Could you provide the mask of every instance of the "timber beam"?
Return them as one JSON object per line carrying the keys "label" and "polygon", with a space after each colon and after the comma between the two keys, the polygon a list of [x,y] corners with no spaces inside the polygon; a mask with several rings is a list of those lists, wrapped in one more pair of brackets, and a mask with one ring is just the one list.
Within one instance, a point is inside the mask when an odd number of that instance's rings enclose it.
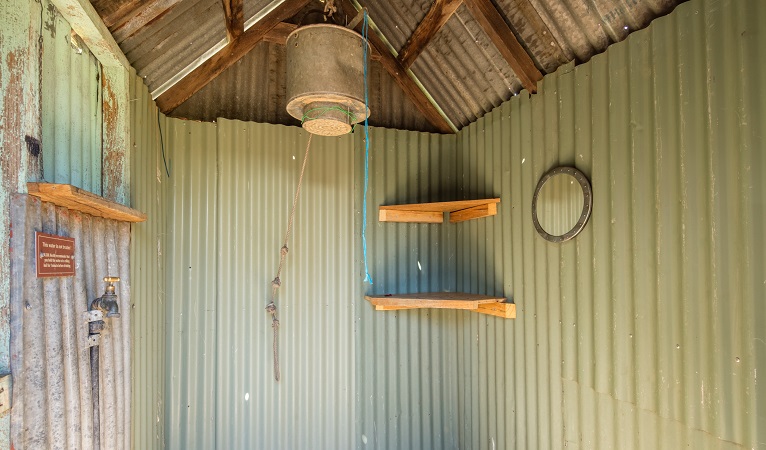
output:
{"label": "timber beam", "polygon": [[435,0],[428,12],[403,47],[398,56],[398,60],[404,68],[410,68],[417,58],[463,2],[463,0]]}
{"label": "timber beam", "polygon": [[537,82],[543,78],[542,74],[537,68],[529,55],[520,43],[500,13],[490,0],[465,0],[466,6],[515,73],[525,89],[534,94],[537,89]]}
{"label": "timber beam", "polygon": [[170,113],[190,97],[247,54],[262,40],[266,34],[282,22],[298,13],[311,0],[291,0],[282,3],[247,30],[237,39],[230,43],[158,97],[155,104],[166,114]]}
{"label": "timber beam", "polygon": [[[397,58],[387,46],[381,37],[373,30],[368,34],[368,38],[373,50],[380,54],[380,62],[384,69],[389,73],[415,106],[424,116],[439,132],[450,134],[456,132],[452,124],[442,115],[440,111],[412,77],[410,71],[401,64]],[[344,12],[358,11],[350,0],[342,0],[342,7]],[[356,31],[361,31],[361,23],[355,27]]]}

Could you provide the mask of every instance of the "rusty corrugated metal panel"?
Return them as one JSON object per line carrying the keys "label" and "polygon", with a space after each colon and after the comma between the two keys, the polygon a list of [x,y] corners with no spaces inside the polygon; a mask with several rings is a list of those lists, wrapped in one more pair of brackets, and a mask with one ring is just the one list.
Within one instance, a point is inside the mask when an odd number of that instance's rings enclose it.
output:
{"label": "rusty corrugated metal panel", "polygon": [[[39,65],[39,33],[42,4],[33,2],[0,2],[0,27],[2,34],[0,41],[0,243],[0,299],[0,374],[6,375],[11,372],[10,331],[10,250],[9,246],[11,225],[10,216],[11,195],[15,192],[25,192],[27,180],[38,180],[42,172],[39,143],[42,137],[39,109],[40,100]],[[0,415],[0,448],[11,448],[10,413]]]}
{"label": "rusty corrugated metal panel", "polygon": [[513,71],[465,6],[461,6],[412,66],[412,70],[452,121],[459,128],[469,124],[502,103],[521,90],[521,84]]}
{"label": "rusty corrugated metal panel", "polygon": [[231,67],[227,69],[211,82],[196,93],[172,112],[172,116],[194,120],[215,121],[218,117],[256,122],[291,124],[298,124],[286,111],[286,75],[284,46],[261,41],[252,51]]}
{"label": "rusty corrugated metal panel", "polygon": [[[118,41],[118,43],[133,67],[144,80],[152,93],[157,89],[191,64],[199,57],[226,39],[223,8],[219,0],[183,0],[158,19],[151,22],[130,36]],[[271,0],[244,1],[244,17],[247,24],[265,8],[271,4]],[[107,14],[108,10],[101,8],[100,14]]]}
{"label": "rusty corrugated metal panel", "polygon": [[[100,420],[100,449],[131,449],[130,431],[130,323],[129,224],[93,217],[49,204],[23,194],[13,194],[11,218],[13,223],[11,279],[11,345],[13,385],[13,405],[11,423],[12,449],[93,448],[94,423],[91,390],[91,360],[87,341],[89,324],[82,318],[91,301],[103,294],[104,284],[101,278],[105,276],[119,276],[122,280],[118,287],[121,318],[108,320],[101,336],[99,374]],[[75,237],[76,276],[61,278],[37,278],[35,268],[35,231]]]}
{"label": "rusty corrugated metal panel", "polygon": [[176,5],[173,9],[158,20],[141,29],[133,35],[118,43],[132,65],[152,91],[193,62],[198,57],[226,37],[223,9],[220,0],[185,0]]}
{"label": "rusty corrugated metal panel", "polygon": [[101,66],[79,37],[71,34],[71,27],[51,3],[44,1],[44,10],[41,96],[42,100],[42,127],[43,179],[48,182],[71,184],[101,196],[102,182],[102,97]]}
{"label": "rusty corrugated metal panel", "polygon": [[[458,448],[457,348],[459,343],[456,332],[457,312],[448,310],[434,310],[377,312],[363,297],[364,293],[428,292],[455,288],[455,224],[436,225],[381,223],[377,220],[378,205],[449,200],[457,195],[458,180],[455,167],[456,149],[454,136],[418,133],[374,128],[371,132],[367,243],[373,286],[362,286],[361,243],[357,249],[357,283],[360,291],[356,298],[355,330],[357,397],[357,432],[355,438],[357,448],[395,449],[404,448],[432,449]],[[363,135],[356,139],[358,174],[364,166]],[[356,212],[362,209],[363,176],[357,179]]]}
{"label": "rusty corrugated metal panel", "polygon": [[[286,74],[284,46],[274,43],[262,42],[236,64],[229,68],[172,112],[172,116],[194,120],[213,121],[220,118],[289,125],[299,125],[298,121],[291,117],[286,111]],[[370,66],[369,81],[369,102],[372,113],[369,120],[372,125],[403,129],[433,131],[432,127],[422,116],[392,78],[377,62],[373,61]]]}
{"label": "rusty corrugated metal panel", "polygon": [[[579,67],[566,66],[545,79],[539,95],[512,100],[463,131],[458,137],[461,197],[500,195],[502,199],[498,217],[459,225],[458,238],[458,287],[475,292],[501,292],[516,299],[520,314],[515,321],[472,315],[462,316],[459,387],[467,409],[461,409],[461,448],[570,448],[593,449],[761,448],[766,438],[766,392],[757,382],[758,372],[766,371],[766,320],[761,303],[766,294],[766,248],[761,234],[766,224],[764,209],[766,161],[760,150],[766,100],[766,60],[760,57],[766,38],[759,30],[766,17],[764,2],[694,0]],[[577,239],[557,246],[540,239],[531,223],[531,200],[538,178],[553,165],[575,165],[591,178],[594,200],[592,221]]]}
{"label": "rusty corrugated metal panel", "polygon": [[[644,1],[622,0],[601,0],[596,2],[580,0],[494,0],[524,40],[527,47],[547,71],[553,54],[546,55],[546,49],[560,47],[567,60],[586,61],[594,55],[602,52],[611,44],[623,40],[630,33],[645,27],[655,18],[669,13],[677,5],[687,0],[654,0]],[[553,35],[555,43],[551,44],[550,36],[537,34],[534,41],[527,39],[523,28],[530,25],[528,18],[521,18],[530,5]]]}
{"label": "rusty corrugated metal panel", "polygon": [[162,128],[163,137],[167,140],[168,121],[160,114],[141,79],[131,73],[130,95],[131,101],[131,139],[131,178],[130,182],[132,206],[148,215],[147,221],[132,225],[131,253],[132,305],[134,315],[132,324],[133,348],[133,379],[135,388],[133,392],[133,440],[135,449],[163,449],[165,444],[165,413],[166,329],[165,312],[167,301],[166,289],[167,219],[169,211],[166,197],[169,183],[165,170],[160,142],[160,124]]}

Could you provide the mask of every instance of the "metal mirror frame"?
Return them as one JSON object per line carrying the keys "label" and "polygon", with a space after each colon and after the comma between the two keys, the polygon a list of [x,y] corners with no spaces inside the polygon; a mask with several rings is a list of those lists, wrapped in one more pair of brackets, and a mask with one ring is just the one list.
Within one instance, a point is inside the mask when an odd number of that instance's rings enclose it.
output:
{"label": "metal mirror frame", "polygon": [[[592,191],[590,183],[586,176],[580,171],[573,167],[561,166],[553,169],[544,174],[540,179],[535,190],[532,202],[532,215],[534,226],[540,236],[550,242],[559,243],[570,240],[577,236],[585,227],[591,215],[592,209]],[[546,232],[540,224],[537,212],[537,203],[540,191],[547,181],[553,177],[561,174],[565,174],[574,177],[578,182],[582,190],[583,196],[583,206],[581,214],[577,222],[574,227],[564,234],[559,236],[552,235]]]}

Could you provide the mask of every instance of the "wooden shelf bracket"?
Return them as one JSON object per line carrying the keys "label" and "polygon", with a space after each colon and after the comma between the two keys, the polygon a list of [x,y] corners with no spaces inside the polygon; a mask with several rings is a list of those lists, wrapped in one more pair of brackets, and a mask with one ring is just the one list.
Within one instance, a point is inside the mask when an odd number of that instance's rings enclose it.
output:
{"label": "wooden shelf bracket", "polygon": [[417,223],[444,223],[444,213],[450,213],[449,223],[457,223],[469,220],[492,216],[497,214],[497,205],[500,201],[499,197],[486,199],[440,202],[409,204],[379,206],[379,222]]}
{"label": "wooden shelf bracket", "polygon": [[451,309],[468,310],[482,314],[486,314],[504,318],[516,318],[516,304],[506,302],[506,298],[458,292],[431,292],[427,293],[389,294],[383,295],[365,296],[365,299],[375,306],[375,310],[382,311],[429,308],[440,309]]}

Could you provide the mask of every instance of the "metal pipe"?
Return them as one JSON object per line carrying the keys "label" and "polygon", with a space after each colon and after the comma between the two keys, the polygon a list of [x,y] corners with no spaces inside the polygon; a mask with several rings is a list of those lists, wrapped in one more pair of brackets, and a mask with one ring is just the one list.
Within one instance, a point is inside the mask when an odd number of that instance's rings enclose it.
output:
{"label": "metal pipe", "polygon": [[90,348],[92,394],[93,416],[93,450],[100,450],[100,413],[99,390],[99,345],[95,345]]}

